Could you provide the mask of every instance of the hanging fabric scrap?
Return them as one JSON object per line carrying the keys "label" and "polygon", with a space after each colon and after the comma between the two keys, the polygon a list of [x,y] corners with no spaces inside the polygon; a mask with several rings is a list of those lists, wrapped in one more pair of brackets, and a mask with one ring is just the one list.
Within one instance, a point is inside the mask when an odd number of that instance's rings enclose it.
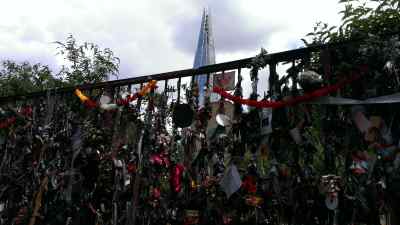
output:
{"label": "hanging fabric scrap", "polygon": [[140,97],[142,97],[144,96],[157,87],[157,85],[156,87],[157,81],[155,80],[151,80],[146,86],[142,88],[139,92],[132,95],[130,95],[123,99],[117,99],[116,102],[117,105],[127,105],[131,102],[135,100]]}
{"label": "hanging fabric scrap", "polygon": [[[1,121],[0,122],[0,129],[7,128],[12,125],[17,121],[17,117],[15,116],[11,116],[13,117],[10,117]],[[18,114],[23,117],[31,117],[32,115],[32,109],[29,105],[28,107],[24,107],[20,109],[17,113]]]}
{"label": "hanging fabric scrap", "polygon": [[340,89],[346,85],[360,78],[360,74],[356,74],[350,78],[341,81],[333,85],[330,85],[305,94],[301,96],[294,97],[288,100],[282,101],[269,101],[265,100],[259,101],[248,99],[244,99],[238,96],[235,96],[227,92],[223,89],[219,87],[214,87],[213,92],[217,93],[223,97],[232,101],[239,104],[246,105],[258,108],[278,108],[295,105],[296,104],[307,102],[320,97],[325,96],[336,91]]}
{"label": "hanging fabric scrap", "polygon": [[0,129],[6,128],[10,126],[16,122],[16,117],[13,116],[13,117],[8,118],[0,122]]}
{"label": "hanging fabric scrap", "polygon": [[[120,106],[125,105],[126,105],[140,97],[144,96],[150,92],[152,90],[156,88],[157,81],[155,80],[151,80],[146,86],[142,88],[139,92],[129,96],[123,99],[118,99],[116,100],[116,104]],[[80,99],[83,104],[89,108],[95,108],[99,105],[94,101],[92,100],[81,92],[78,88],[75,91],[75,95]]]}
{"label": "hanging fabric scrap", "polygon": [[81,92],[79,89],[76,89],[75,91],[75,95],[79,98],[84,105],[89,108],[94,108],[98,105],[97,104],[96,102],[92,100]]}

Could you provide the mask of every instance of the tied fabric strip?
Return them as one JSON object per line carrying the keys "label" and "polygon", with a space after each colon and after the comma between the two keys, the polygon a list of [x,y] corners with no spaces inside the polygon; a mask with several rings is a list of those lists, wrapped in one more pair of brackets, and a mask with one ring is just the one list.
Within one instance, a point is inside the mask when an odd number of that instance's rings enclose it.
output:
{"label": "tied fabric strip", "polygon": [[264,101],[259,101],[248,99],[244,99],[238,96],[234,96],[223,89],[219,87],[213,87],[213,91],[221,96],[234,102],[240,104],[258,108],[279,108],[283,107],[290,106],[304,102],[310,101],[316,98],[320,97],[325,96],[340,89],[346,85],[360,78],[360,74],[356,74],[350,78],[339,82],[333,85],[331,85],[321,88],[310,93],[307,93],[301,96],[299,96],[283,101],[270,101],[262,100]]}
{"label": "tied fabric strip", "polygon": [[173,167],[171,172],[170,173],[170,182],[172,189],[175,193],[179,193],[182,189],[182,178],[184,170],[184,166],[180,164],[178,164]]}
{"label": "tied fabric strip", "polygon": [[129,96],[127,98],[123,99],[117,99],[116,101],[117,105],[127,105],[131,102],[135,100],[140,97],[144,96],[150,92],[152,90],[156,88],[157,81],[155,80],[151,80],[146,86],[142,88],[139,92]]}
{"label": "tied fabric strip", "polygon": [[16,122],[16,117],[9,117],[11,118],[7,118],[6,120],[0,122],[0,129],[6,128],[10,126]]}
{"label": "tied fabric strip", "polygon": [[151,80],[138,94],[140,97],[145,95],[152,90],[156,88],[156,85],[157,81],[155,80]]}
{"label": "tied fabric strip", "polygon": [[[116,100],[116,104],[120,106],[125,105],[127,105],[138,98],[143,96],[147,94],[152,90],[156,88],[157,81],[155,80],[151,80],[151,81],[137,93],[131,95],[124,99],[118,99]],[[83,104],[89,108],[95,108],[99,105],[94,101],[90,99],[90,98],[83,94],[83,92],[78,89],[75,90],[75,95],[80,99]]]}
{"label": "tied fabric strip", "polygon": [[[7,128],[12,125],[17,121],[17,117],[15,116],[13,116],[1,121],[0,122],[0,129]],[[17,113],[20,113],[21,116],[28,117],[32,116],[32,108],[30,107],[24,107]]]}
{"label": "tied fabric strip", "polygon": [[93,108],[97,107],[97,103],[95,102],[85,95],[78,89],[75,90],[75,95],[80,99],[83,104],[89,108]]}

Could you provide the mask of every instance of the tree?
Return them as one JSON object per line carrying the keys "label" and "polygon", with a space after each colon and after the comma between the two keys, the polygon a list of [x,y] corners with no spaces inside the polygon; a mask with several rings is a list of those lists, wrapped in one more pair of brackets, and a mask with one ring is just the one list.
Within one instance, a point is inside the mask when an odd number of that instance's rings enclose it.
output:
{"label": "tree", "polygon": [[[332,63],[338,73],[342,73],[352,67],[363,64],[368,65],[370,72],[367,77],[369,81],[362,89],[375,89],[378,94],[387,94],[396,91],[400,91],[400,77],[398,72],[400,71],[400,0],[340,0],[339,3],[345,5],[345,9],[339,13],[343,15],[340,26],[330,26],[326,23],[318,22],[311,33],[307,34],[308,40],[302,39],[307,46],[330,43],[343,42],[348,44],[336,47],[332,52]],[[321,65],[321,61],[318,55],[311,58],[315,65]],[[364,97],[358,93],[355,97]],[[316,69],[322,71],[321,67]],[[358,91],[351,90],[354,93]]]}
{"label": "tree", "polygon": [[57,44],[58,54],[64,56],[66,63],[62,68],[60,75],[67,80],[69,84],[76,85],[78,84],[99,82],[108,79],[112,75],[117,77],[120,61],[118,57],[115,57],[113,51],[108,48],[102,49],[97,45],[93,43],[85,42],[83,44],[79,45],[74,37],[70,34],[64,43],[59,41],[55,42]]}
{"label": "tree", "polygon": [[306,41],[306,45],[328,43],[326,42],[342,41],[352,39],[358,39],[367,38],[371,36],[389,36],[395,34],[399,34],[400,30],[400,0],[340,0],[339,3],[345,5],[345,10],[338,12],[342,15],[341,24],[338,26],[330,26],[327,24],[319,21],[314,28],[313,32],[308,33],[307,36],[312,38],[310,43]]}
{"label": "tree", "polygon": [[118,74],[119,66],[119,58],[115,57],[113,51],[108,48],[103,49],[93,43],[84,42],[83,44],[78,44],[74,37],[70,34],[64,42],[56,41],[58,54],[64,56],[65,64],[59,72],[55,74],[50,70],[48,66],[39,63],[33,64],[26,62],[18,63],[12,60],[6,60],[1,62],[0,67],[0,96],[5,96],[21,94],[38,91],[82,84],[99,82],[105,80],[110,76]]}
{"label": "tree", "polygon": [[28,62],[19,63],[10,60],[6,60],[1,63],[0,78],[0,96],[6,96],[26,93],[29,92],[45,90],[50,88],[54,88],[63,86],[64,82],[60,79],[52,75],[50,70],[48,66],[43,65],[39,63],[33,65]]}
{"label": "tree", "polygon": [[[358,98],[376,97],[382,95],[392,94],[400,91],[400,0],[341,0],[338,2],[345,5],[345,9],[341,11],[342,17],[341,24],[336,27],[320,22],[315,25],[313,32],[307,33],[308,40],[302,39],[307,46],[330,43],[342,42],[342,44],[329,49],[330,59],[330,67],[337,71],[336,75],[342,74],[350,68],[355,68],[360,65],[368,65],[368,73],[364,74],[360,79],[345,90],[341,90],[341,95],[345,97]],[[399,207],[398,190],[398,182],[392,178],[397,176],[387,176],[388,183],[387,194],[390,198],[386,203],[391,215],[391,224],[399,224],[400,219],[396,211]],[[377,107],[371,106],[367,106],[374,114],[388,117],[398,110],[399,105],[393,104],[390,106],[380,105]],[[322,73],[322,61],[319,55],[313,55],[311,61],[318,67],[312,69]],[[345,112],[345,108],[330,107],[326,112],[336,110],[336,115]],[[356,138],[351,138],[352,143],[348,146],[357,146],[357,148],[365,148],[362,143],[357,143]],[[353,150],[349,148],[343,152],[348,159]],[[332,82],[336,76],[332,76],[324,81],[327,83]],[[369,213],[377,218],[376,212]],[[393,175],[398,172],[392,172]],[[371,194],[370,197],[376,197]]]}

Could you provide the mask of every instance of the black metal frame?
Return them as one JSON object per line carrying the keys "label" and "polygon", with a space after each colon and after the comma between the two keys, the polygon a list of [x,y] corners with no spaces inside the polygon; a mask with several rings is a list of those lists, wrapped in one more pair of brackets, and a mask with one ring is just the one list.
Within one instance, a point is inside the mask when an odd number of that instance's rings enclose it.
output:
{"label": "black metal frame", "polygon": [[[256,57],[251,57],[238,60],[227,62],[204,66],[196,69],[188,69],[162,73],[117,80],[102,82],[91,84],[85,84],[76,86],[66,87],[35,92],[24,94],[10,96],[0,97],[0,103],[4,103],[22,99],[29,99],[44,96],[49,94],[51,95],[56,94],[69,93],[73,92],[76,88],[83,90],[89,90],[105,88],[113,88],[125,86],[130,86],[134,84],[142,84],[152,80],[163,81],[167,81],[170,79],[174,79],[178,78],[179,80],[183,77],[187,77],[205,74],[209,77],[210,74],[223,71],[232,70],[251,67],[251,62]],[[284,62],[292,62],[298,59],[308,58],[311,53],[319,51],[323,49],[327,49],[354,42],[354,40],[350,41],[318,45],[281,52],[269,54],[266,57],[270,68],[275,68],[277,63]]]}

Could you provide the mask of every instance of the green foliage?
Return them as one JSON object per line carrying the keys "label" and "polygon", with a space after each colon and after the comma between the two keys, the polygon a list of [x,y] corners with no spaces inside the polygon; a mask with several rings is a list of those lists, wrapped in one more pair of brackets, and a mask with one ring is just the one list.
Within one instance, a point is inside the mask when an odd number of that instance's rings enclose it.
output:
{"label": "green foliage", "polygon": [[[314,26],[313,31],[307,34],[305,39],[302,39],[306,46],[310,46],[338,42],[349,43],[344,45],[337,45],[333,48],[329,49],[329,63],[334,74],[324,81],[327,83],[335,83],[342,76],[346,76],[351,71],[361,65],[368,65],[368,71],[359,82],[354,83],[341,90],[341,97],[360,98],[368,97],[369,93],[375,93],[371,97],[393,93],[400,90],[400,79],[398,71],[400,70],[400,0],[340,0],[339,3],[344,5],[344,10],[338,13],[342,14],[341,23],[337,26],[331,26],[323,22],[319,22]],[[312,126],[306,129],[305,136],[313,145],[317,150],[314,156],[314,166],[317,171],[323,171],[324,165],[324,148],[321,135],[322,120],[317,109],[314,109]],[[324,72],[323,64],[320,53],[312,55],[310,61],[311,67],[320,73]],[[346,157],[346,153],[336,155],[336,167],[338,174],[344,174],[345,168],[344,162]]]}
{"label": "green foliage", "polygon": [[[370,81],[360,88],[375,90],[379,94],[385,94],[400,90],[400,80],[398,74],[400,67],[400,0],[340,0],[339,3],[345,6],[343,11],[339,12],[342,16],[341,24],[337,27],[320,22],[316,24],[312,32],[307,34],[308,40],[302,39],[307,46],[352,40],[347,45],[337,46],[331,52],[331,63],[334,68],[335,75],[342,75],[360,65],[368,65],[370,73],[365,78]],[[320,56],[317,54],[311,57],[312,65],[317,65],[314,69],[322,71]],[[336,76],[332,76],[328,82],[335,82]],[[351,91],[346,94],[351,94]]]}
{"label": "green foliage", "polygon": [[338,41],[357,38],[366,38],[372,35],[384,36],[393,33],[400,32],[400,0],[340,0],[339,3],[345,5],[345,9],[339,13],[342,15],[342,21],[340,26],[330,26],[326,23],[318,22],[315,26],[312,32],[308,33],[307,36],[311,38],[311,41],[302,40],[307,46],[315,44],[321,44],[333,41]]}
{"label": "green foliage", "polygon": [[0,76],[0,96],[5,96],[25,93],[35,91],[39,91],[51,88],[59,87],[63,85],[62,80],[52,76],[50,69],[47,66],[39,64],[33,64],[33,65],[28,62],[18,63],[10,60],[6,60],[1,63]]}
{"label": "green foliage", "polygon": [[59,41],[55,42],[57,44],[58,54],[62,55],[66,63],[63,67],[60,73],[61,76],[66,78],[69,83],[74,85],[78,84],[99,82],[108,79],[112,75],[117,76],[119,68],[120,61],[118,57],[115,57],[113,52],[110,48],[101,49],[98,45],[89,42],[85,42],[82,44],[78,44],[75,38],[71,35],[69,35],[64,43]]}
{"label": "green foliage", "polygon": [[56,74],[52,73],[48,66],[39,63],[35,64],[28,62],[18,63],[12,60],[6,60],[0,63],[0,96],[5,96],[22,94],[50,89],[87,83],[93,83],[102,81],[113,75],[117,76],[119,68],[119,60],[109,48],[102,49],[96,44],[86,42],[82,44],[78,44],[74,37],[70,34],[64,42],[56,41],[58,54],[64,56],[65,62],[60,72]]}

